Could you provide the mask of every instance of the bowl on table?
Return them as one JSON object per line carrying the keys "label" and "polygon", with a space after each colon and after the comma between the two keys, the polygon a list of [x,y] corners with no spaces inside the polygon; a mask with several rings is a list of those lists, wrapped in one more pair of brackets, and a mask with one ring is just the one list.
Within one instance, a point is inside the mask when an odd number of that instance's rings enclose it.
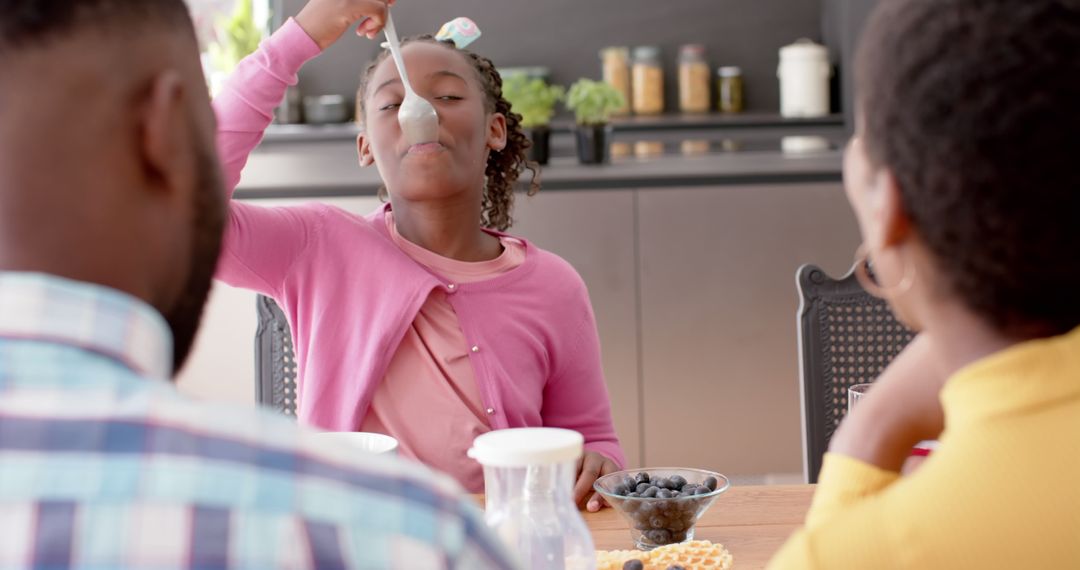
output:
{"label": "bowl on table", "polygon": [[314,435],[323,441],[331,441],[338,445],[347,446],[369,453],[378,454],[396,454],[399,445],[396,439],[388,435],[366,432],[319,432]]}
{"label": "bowl on table", "polygon": [[647,551],[657,547],[692,540],[696,523],[722,493],[731,486],[726,476],[711,471],[688,468],[642,468],[611,473],[596,480],[593,487],[628,523],[633,541],[638,549]]}

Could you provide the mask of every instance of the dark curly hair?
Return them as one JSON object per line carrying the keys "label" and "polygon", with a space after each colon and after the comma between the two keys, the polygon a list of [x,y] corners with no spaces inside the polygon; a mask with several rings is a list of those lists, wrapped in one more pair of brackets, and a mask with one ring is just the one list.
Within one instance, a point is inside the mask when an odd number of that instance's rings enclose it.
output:
{"label": "dark curly hair", "polygon": [[872,163],[889,168],[900,185],[903,207],[935,258],[951,292],[999,332],[1019,336],[1041,336],[1064,333],[1080,325],[1080,85],[1080,2],[1076,0],[885,0],[870,19],[857,57],[856,78],[862,137]]}
{"label": "dark curly hair", "polygon": [[[510,102],[505,99],[502,92],[502,79],[491,60],[465,49],[458,49],[452,41],[437,40],[431,34],[403,39],[402,46],[418,41],[444,46],[459,53],[472,64],[483,91],[486,95],[486,110],[490,113],[500,113],[505,116],[507,124],[507,145],[502,151],[491,150],[485,172],[487,179],[484,190],[482,205],[481,226],[504,231],[513,225],[512,210],[516,183],[522,170],[527,168],[532,174],[528,195],[534,195],[540,190],[539,165],[527,159],[527,151],[531,145],[521,126],[521,116],[512,111]],[[383,50],[367,68],[362,75],[356,98],[356,120],[362,123],[364,115],[364,101],[370,79],[377,66],[389,56],[389,51]],[[385,187],[379,193],[385,200]]]}

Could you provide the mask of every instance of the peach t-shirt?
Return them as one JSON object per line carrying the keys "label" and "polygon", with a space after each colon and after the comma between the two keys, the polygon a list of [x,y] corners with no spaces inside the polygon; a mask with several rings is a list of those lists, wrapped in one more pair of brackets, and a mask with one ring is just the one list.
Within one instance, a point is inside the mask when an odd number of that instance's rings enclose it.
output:
{"label": "peach t-shirt", "polygon": [[[468,353],[468,346],[457,317],[443,290],[433,290],[411,324],[392,359],[383,380],[375,391],[371,406],[359,429],[363,431],[387,434],[399,440],[400,453],[453,476],[470,492],[483,492],[482,468],[465,454],[475,437],[491,430]],[[386,215],[387,226],[394,241],[407,255],[451,283],[472,283],[487,280],[520,266],[525,261],[525,246],[519,241],[505,236],[501,240],[504,250],[497,259],[481,262],[464,262],[440,256],[406,240],[397,231],[390,211]]]}

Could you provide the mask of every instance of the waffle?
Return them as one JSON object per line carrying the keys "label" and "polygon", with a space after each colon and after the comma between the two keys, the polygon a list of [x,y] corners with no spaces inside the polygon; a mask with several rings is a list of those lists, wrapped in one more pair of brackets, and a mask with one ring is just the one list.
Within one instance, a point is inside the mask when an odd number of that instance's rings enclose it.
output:
{"label": "waffle", "polygon": [[611,551],[597,551],[596,556],[596,570],[623,570],[623,567],[626,562],[633,559],[639,559],[649,568],[647,561],[649,558],[649,553],[636,550],[615,550]]}
{"label": "waffle", "polygon": [[701,540],[663,546],[648,552],[632,550],[597,551],[597,570],[622,570],[625,563],[633,559],[641,560],[645,570],[664,570],[673,565],[678,565],[688,570],[730,570],[733,566],[733,556],[721,545]]}

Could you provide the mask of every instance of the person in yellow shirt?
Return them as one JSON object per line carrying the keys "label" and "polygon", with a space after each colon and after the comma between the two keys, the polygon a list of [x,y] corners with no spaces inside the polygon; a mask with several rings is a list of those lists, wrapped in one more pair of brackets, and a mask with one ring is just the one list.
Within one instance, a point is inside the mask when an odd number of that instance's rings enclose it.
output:
{"label": "person in yellow shirt", "polygon": [[[864,240],[856,267],[866,287],[885,298],[901,320],[920,334],[875,384],[834,436],[804,528],[795,532],[770,563],[771,568],[871,569],[1037,569],[1080,568],[1080,289],[1080,0],[883,0],[869,21],[856,61],[857,128],[845,156],[845,186]],[[937,438],[941,444],[918,469],[900,476],[901,465],[915,442]]]}

